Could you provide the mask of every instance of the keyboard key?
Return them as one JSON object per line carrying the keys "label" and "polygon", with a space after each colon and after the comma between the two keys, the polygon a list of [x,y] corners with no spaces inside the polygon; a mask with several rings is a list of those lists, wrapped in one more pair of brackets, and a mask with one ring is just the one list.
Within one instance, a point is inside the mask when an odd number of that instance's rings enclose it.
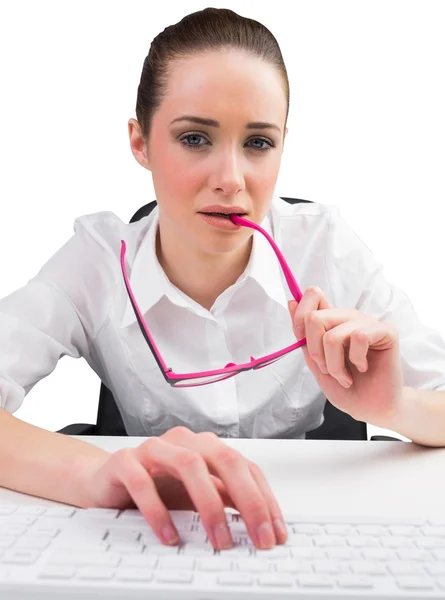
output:
{"label": "keyboard key", "polygon": [[361,558],[362,556],[359,550],[352,549],[344,547],[346,548],[331,548],[327,549],[325,553],[328,559],[339,560],[356,560]]}
{"label": "keyboard key", "polygon": [[339,586],[344,588],[351,589],[371,589],[375,586],[373,580],[369,578],[356,575],[343,575],[337,578],[337,582]]}
{"label": "keyboard key", "polygon": [[134,544],[129,543],[125,544],[126,543],[116,543],[110,545],[108,549],[109,552],[116,553],[124,555],[131,554],[141,554],[143,550],[143,544],[133,543]]}
{"label": "keyboard key", "polygon": [[387,528],[380,525],[357,525],[357,531],[359,535],[372,536],[378,537],[381,536],[387,536],[389,532]]}
{"label": "keyboard key", "polygon": [[14,514],[18,515],[39,516],[44,514],[46,510],[46,508],[38,506],[19,506]]}
{"label": "keyboard key", "polygon": [[76,572],[74,568],[58,566],[48,566],[40,571],[37,576],[41,579],[67,580],[73,578]]}
{"label": "keyboard key", "polygon": [[356,534],[356,529],[354,526],[342,524],[333,524],[331,525],[327,525],[325,529],[328,535],[338,535],[351,536]]}
{"label": "keyboard key", "polygon": [[290,558],[290,548],[283,546],[275,546],[274,548],[263,550],[256,550],[256,555],[261,558],[269,559],[280,558]]}
{"label": "keyboard key", "polygon": [[19,549],[12,549],[6,551],[0,560],[0,564],[8,564],[25,565],[29,565],[34,564],[41,555],[41,552],[33,550]]}
{"label": "keyboard key", "polygon": [[412,563],[408,561],[390,561],[387,565],[388,572],[394,575],[423,575],[424,571],[421,566],[417,563]]}
{"label": "keyboard key", "polygon": [[311,563],[305,561],[289,560],[282,560],[275,563],[275,568],[277,572],[285,572],[298,574],[299,573],[305,573],[312,572],[312,567]]}
{"label": "keyboard key", "polygon": [[164,570],[179,570],[184,571],[193,570],[195,563],[195,559],[191,557],[178,556],[176,557],[162,557],[159,562],[159,569]]}
{"label": "keyboard key", "polygon": [[112,519],[116,519],[120,512],[118,509],[104,508],[88,508],[84,509],[79,509],[76,514],[76,518],[85,518],[89,519],[100,520],[104,519],[107,520]]}
{"label": "keyboard key", "polygon": [[27,531],[34,537],[48,537],[52,538],[56,537],[59,533],[60,529],[56,527],[46,526],[35,525]]}
{"label": "keyboard key", "polygon": [[410,539],[406,537],[394,536],[392,537],[384,537],[380,538],[380,542],[382,546],[390,549],[409,548],[413,548],[412,543]]}
{"label": "keyboard key", "polygon": [[138,582],[150,582],[153,578],[153,573],[145,568],[138,568],[136,567],[132,568],[123,568],[119,569],[116,575],[116,579],[121,581]]}
{"label": "keyboard key", "polygon": [[233,567],[233,561],[217,556],[210,558],[204,558],[199,560],[197,564],[197,569],[202,571],[215,572],[219,572],[230,571]]}
{"label": "keyboard key", "polygon": [[342,546],[346,546],[347,542],[345,538],[338,536],[330,536],[326,535],[324,536],[314,536],[313,541],[314,539],[314,544],[318,547],[322,548]]}
{"label": "keyboard key", "polygon": [[387,569],[386,571],[385,565],[376,561],[367,561],[351,561],[350,565],[352,572],[356,574],[379,575],[383,575],[387,574]]}
{"label": "keyboard key", "polygon": [[314,524],[294,524],[291,529],[296,534],[306,534],[310,536],[319,535],[324,534],[324,530],[322,526]]}
{"label": "keyboard key", "polygon": [[205,544],[204,543],[200,544],[187,543],[187,544],[183,546],[182,551],[183,554],[197,557],[200,556],[205,556],[210,557],[215,555],[215,551],[213,547],[209,543]]}
{"label": "keyboard key", "polygon": [[419,535],[419,529],[415,527],[411,526],[399,525],[391,525],[388,529],[391,534],[395,536],[399,536],[414,537]]}
{"label": "keyboard key", "polygon": [[293,583],[293,579],[289,576],[281,574],[275,573],[267,573],[258,577],[257,581],[260,586],[264,586],[266,587],[270,586],[277,587],[292,587]]}
{"label": "keyboard key", "polygon": [[193,572],[175,572],[161,571],[156,576],[156,581],[162,583],[192,583],[193,579]]}
{"label": "keyboard key", "polygon": [[363,549],[362,552],[363,558],[370,560],[377,560],[382,561],[393,560],[397,558],[396,552],[391,550],[380,548],[372,548],[368,549]]}
{"label": "keyboard key", "polygon": [[224,573],[219,575],[217,579],[217,583],[221,585],[242,586],[249,586],[253,584],[253,576],[242,573],[230,572],[232,573]]}
{"label": "keyboard key", "polygon": [[4,536],[13,536],[17,537],[22,535],[28,531],[28,527],[23,525],[17,525],[6,523],[0,523],[0,538]]}
{"label": "keyboard key", "polygon": [[369,536],[359,535],[354,536],[350,536],[346,538],[348,545],[354,548],[371,548],[379,546],[379,539]]}
{"label": "keyboard key", "polygon": [[158,559],[156,556],[138,555],[123,556],[119,567],[130,567],[148,569],[154,569],[158,563]]}
{"label": "keyboard key", "polygon": [[341,564],[336,561],[324,560],[318,560],[313,562],[313,566],[314,572],[320,574],[320,573],[325,574],[337,574],[342,572]]}
{"label": "keyboard key", "polygon": [[291,548],[291,557],[298,559],[306,559],[325,558],[326,555],[324,551],[318,548],[310,547],[312,548]]}
{"label": "keyboard key", "polygon": [[335,586],[335,580],[331,577],[323,575],[300,575],[297,579],[298,585],[304,588],[329,588]]}
{"label": "keyboard key", "polygon": [[105,552],[100,553],[98,552],[65,552],[53,556],[48,560],[48,564],[56,565],[79,566],[98,566],[117,567],[121,559],[119,555]]}
{"label": "keyboard key", "polygon": [[260,573],[258,572],[264,572],[269,570],[269,566],[268,562],[262,559],[250,558],[242,559],[236,561],[237,569],[240,571]]}
{"label": "keyboard key", "polygon": [[412,549],[406,549],[398,550],[397,553],[398,557],[402,560],[424,561],[428,561],[432,559],[431,554],[428,552],[419,550],[414,548]]}
{"label": "keyboard key", "polygon": [[48,547],[51,542],[51,538],[46,538],[42,537],[38,538],[28,537],[23,537],[18,539],[15,545],[15,548],[26,549],[32,550],[33,549],[38,550],[42,550]]}
{"label": "keyboard key", "polygon": [[396,582],[401,589],[410,590],[422,591],[433,590],[435,586],[431,580],[424,577],[414,575],[410,576],[400,577],[396,578]]}
{"label": "keyboard key", "polygon": [[109,580],[113,579],[115,574],[115,570],[110,568],[102,567],[86,567],[79,570],[77,574],[77,578],[83,580]]}
{"label": "keyboard key", "polygon": [[1,506],[0,507],[0,517],[4,517],[9,516],[15,513],[18,507],[11,505],[6,504]]}
{"label": "keyboard key", "polygon": [[42,516],[46,519],[57,518],[67,518],[67,519],[72,517],[76,514],[77,510],[75,508],[67,507],[49,507]]}
{"label": "keyboard key", "polygon": [[420,528],[421,533],[426,536],[441,537],[445,537],[445,526],[425,526]]}
{"label": "keyboard key", "polygon": [[[439,562],[435,563],[428,563],[423,565],[424,568],[427,573],[433,576],[445,576],[445,562]],[[418,567],[419,569],[420,571],[420,567]]]}

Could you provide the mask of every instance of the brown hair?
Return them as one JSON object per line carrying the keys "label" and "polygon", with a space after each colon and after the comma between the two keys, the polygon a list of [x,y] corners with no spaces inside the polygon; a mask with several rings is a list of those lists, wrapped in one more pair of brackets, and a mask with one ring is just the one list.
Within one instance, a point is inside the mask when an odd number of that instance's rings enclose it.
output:
{"label": "brown hair", "polygon": [[207,8],[200,11],[189,14],[176,24],[167,27],[153,39],[149,52],[144,61],[137,97],[136,114],[144,139],[148,140],[152,119],[166,93],[168,74],[168,67],[171,61],[208,50],[212,51],[226,49],[241,49],[275,66],[282,75],[287,104],[286,123],[289,109],[289,83],[286,69],[278,42],[271,32],[263,25],[255,20],[243,17],[228,9]]}

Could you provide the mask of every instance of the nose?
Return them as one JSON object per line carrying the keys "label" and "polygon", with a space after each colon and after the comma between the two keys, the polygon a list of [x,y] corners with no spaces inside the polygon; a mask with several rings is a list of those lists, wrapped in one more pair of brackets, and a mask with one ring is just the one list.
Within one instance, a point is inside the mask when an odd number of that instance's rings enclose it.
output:
{"label": "nose", "polygon": [[240,157],[235,149],[231,149],[220,153],[213,165],[210,184],[213,190],[228,196],[234,196],[240,191],[245,190],[244,171],[243,173],[242,157]]}

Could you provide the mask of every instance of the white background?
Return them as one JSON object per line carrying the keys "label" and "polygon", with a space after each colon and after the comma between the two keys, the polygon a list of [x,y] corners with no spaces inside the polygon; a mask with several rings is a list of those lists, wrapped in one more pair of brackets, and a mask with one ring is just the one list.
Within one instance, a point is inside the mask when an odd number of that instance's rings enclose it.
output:
{"label": "white background", "polygon": [[[385,267],[387,279],[406,291],[423,321],[445,334],[443,259],[445,135],[445,1],[374,0],[230,1],[211,2],[211,6],[230,8],[265,24],[278,39],[288,71],[291,89],[289,131],[276,193],[334,204]],[[135,103],[142,65],[153,37],[188,13],[205,8],[209,3],[186,0],[179,2],[68,0],[47,1],[0,0],[0,246],[1,258],[0,298],[26,283],[71,235],[76,216],[109,209],[125,220],[154,196],[150,174],[137,164],[129,150],[127,120],[135,115]],[[52,431],[74,422],[95,422],[100,382],[83,360],[63,359],[51,376],[37,384],[15,416]]]}

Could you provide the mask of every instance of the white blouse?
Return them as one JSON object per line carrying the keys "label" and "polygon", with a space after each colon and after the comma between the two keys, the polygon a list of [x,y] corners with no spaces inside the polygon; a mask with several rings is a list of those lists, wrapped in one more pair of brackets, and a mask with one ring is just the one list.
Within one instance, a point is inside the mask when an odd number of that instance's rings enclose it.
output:
{"label": "white blouse", "polygon": [[[61,356],[83,357],[113,393],[129,436],[158,436],[174,426],[183,425],[196,432],[211,431],[222,437],[259,437],[300,438],[323,422],[324,396],[306,365],[301,350],[296,350],[270,366],[206,386],[174,389],[165,381],[141,332],[127,295],[120,266],[121,239],[126,240],[126,262],[133,293],[155,341],[167,364],[176,372],[191,372],[222,368],[228,363],[240,363],[269,354],[295,342],[287,302],[291,297],[274,252],[262,234],[254,231],[251,258],[243,275],[217,298],[210,311],[205,309],[169,282],[157,259],[154,246],[159,213],[156,207],[149,216],[128,225],[109,211],[79,217],[74,224],[75,234],[25,286],[0,301],[0,406],[10,413],[16,412],[33,385],[52,372]],[[445,390],[445,345],[439,333],[421,324],[407,296],[385,280],[380,263],[346,224],[334,206],[317,204],[289,204],[275,196],[268,214],[261,225],[272,236],[286,258],[302,291],[312,284],[320,287],[333,307],[354,307],[362,312],[396,324],[399,334],[405,385],[420,389]]]}

